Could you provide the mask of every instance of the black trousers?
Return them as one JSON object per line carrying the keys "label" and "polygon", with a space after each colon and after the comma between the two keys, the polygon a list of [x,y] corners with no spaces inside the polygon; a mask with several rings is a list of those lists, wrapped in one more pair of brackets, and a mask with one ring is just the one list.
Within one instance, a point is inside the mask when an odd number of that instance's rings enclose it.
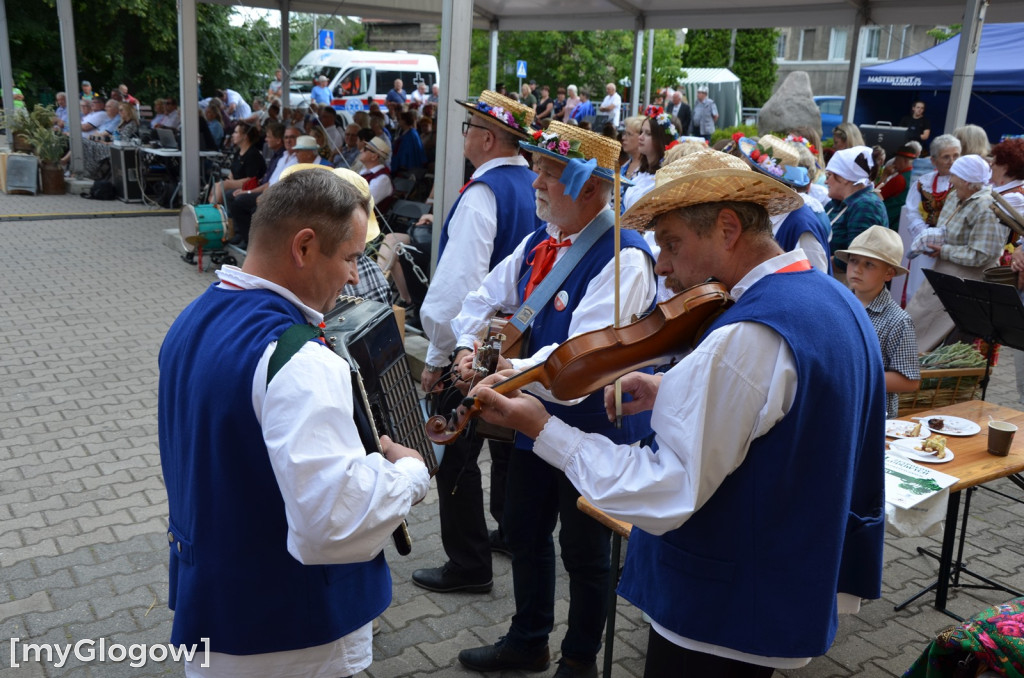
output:
{"label": "black trousers", "polygon": [[[489,578],[492,572],[492,563],[488,531],[484,511],[482,476],[478,462],[484,439],[467,433],[446,448],[443,460],[436,476],[439,498],[439,514],[442,543],[451,565],[470,576],[476,575],[483,579]],[[500,527],[504,505],[506,473],[511,444],[488,441],[492,459],[490,513]]]}
{"label": "black trousers", "polygon": [[681,647],[670,642],[651,628],[649,632],[649,636],[644,678],[770,678],[774,672],[773,668],[756,665],[703,653]]}
{"label": "black trousers", "polygon": [[225,195],[225,207],[233,223],[234,234],[241,237],[244,242],[248,240],[252,217],[257,207],[257,195],[248,193],[240,193],[237,197],[230,195]]}

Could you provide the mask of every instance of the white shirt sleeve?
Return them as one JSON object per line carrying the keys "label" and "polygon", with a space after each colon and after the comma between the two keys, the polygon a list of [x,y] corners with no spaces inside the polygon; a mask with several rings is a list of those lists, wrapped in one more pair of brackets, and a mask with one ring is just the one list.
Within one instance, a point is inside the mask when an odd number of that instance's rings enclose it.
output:
{"label": "white shirt sleeve", "polygon": [[534,453],[564,472],[580,493],[605,513],[657,535],[678,528],[711,497],[725,479],[744,461],[752,441],[769,431],[791,408],[797,388],[796,365],[789,347],[775,331],[760,323],[740,322],[717,329],[662,378],[652,415],[652,426],[656,434],[657,454],[647,447],[617,445],[599,434],[586,434],[552,417],[535,442]]}
{"label": "white shirt sleeve", "polygon": [[402,459],[393,465],[380,454],[368,454],[361,444],[353,419],[352,387],[348,363],[324,347],[307,342],[276,375],[267,390],[266,385],[267,364],[277,342],[269,345],[254,374],[252,401],[284,501],[288,526],[287,549],[296,559],[305,564],[365,562],[379,553],[414,503],[425,497],[430,481],[425,465],[415,459]]}
{"label": "white shirt sleeve", "polygon": [[797,246],[803,250],[813,267],[828,275],[828,262],[831,254],[825,250],[815,236],[809,230],[801,234],[798,240]]}
{"label": "white shirt sleeve", "polygon": [[448,224],[448,241],[420,311],[423,329],[430,343],[426,355],[426,363],[435,366],[447,366],[449,355],[456,346],[456,337],[451,328],[451,321],[459,312],[466,297],[479,287],[488,272],[497,229],[497,208],[495,196],[486,184],[475,182],[465,190]]}
{"label": "white shirt sleeve", "polygon": [[909,229],[910,241],[917,237],[927,226],[927,225],[919,210],[921,202],[921,194],[919,188],[922,179],[928,178],[930,180],[932,175],[928,173],[913,183],[908,191],[906,200],[904,206],[901,211],[901,216],[900,229]]}

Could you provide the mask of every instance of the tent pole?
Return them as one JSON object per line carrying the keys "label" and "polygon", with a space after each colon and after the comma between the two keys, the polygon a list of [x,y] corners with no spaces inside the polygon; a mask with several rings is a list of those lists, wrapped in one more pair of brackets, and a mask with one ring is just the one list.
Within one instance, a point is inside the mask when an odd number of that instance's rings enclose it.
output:
{"label": "tent pole", "polygon": [[178,98],[180,117],[181,143],[180,171],[181,201],[182,205],[194,203],[198,198],[200,186],[200,159],[197,76],[198,72],[197,51],[197,39],[196,0],[178,0],[179,92]]}
{"label": "tent pole", "polygon": [[290,109],[291,105],[290,98],[290,72],[291,68],[290,61],[290,4],[289,0],[280,0],[279,5],[281,24],[280,47],[280,64],[282,71],[282,83],[281,100],[282,112],[285,107]]}
{"label": "tent pole", "polygon": [[633,72],[632,81],[630,89],[630,115],[639,115],[641,68],[643,50],[644,18],[641,16],[636,19],[633,62]]}
{"label": "tent pole", "polygon": [[82,120],[80,103],[82,98],[78,73],[77,55],[75,47],[75,37],[73,12],[70,0],[58,0],[57,6],[63,62],[68,116],[67,130],[71,155],[70,168],[74,177],[84,173],[84,160],[81,127]]}
{"label": "tent pole", "polygon": [[494,91],[496,87],[498,53],[499,39],[498,25],[497,21],[492,21],[490,28],[490,47],[489,58],[488,81],[488,89]]}
{"label": "tent pole", "polygon": [[848,74],[846,96],[843,107],[842,116],[844,122],[853,122],[854,115],[856,108],[856,102],[863,51],[862,46],[862,35],[864,27],[868,19],[866,6],[862,6],[857,12],[855,22],[852,33],[853,41],[850,58]]}
{"label": "tent pole", "polygon": [[[442,224],[450,207],[455,203],[460,188],[463,184],[464,165],[463,158],[463,139],[461,134],[462,108],[456,109],[455,98],[466,99],[468,84],[473,13],[473,0],[444,0],[442,7],[440,66],[439,80],[442,86],[438,112],[438,137],[434,192],[434,216]],[[431,276],[436,268],[441,229],[436,227],[433,231],[433,243],[431,259]]]}
{"label": "tent pole", "polygon": [[982,30],[989,0],[967,0],[954,73],[951,86],[950,97],[944,129],[948,134],[965,123],[969,106]]}
{"label": "tent pole", "polygon": [[648,36],[646,70],[645,104],[649,106],[652,102],[652,96],[653,58],[655,33],[653,29],[648,29]]}

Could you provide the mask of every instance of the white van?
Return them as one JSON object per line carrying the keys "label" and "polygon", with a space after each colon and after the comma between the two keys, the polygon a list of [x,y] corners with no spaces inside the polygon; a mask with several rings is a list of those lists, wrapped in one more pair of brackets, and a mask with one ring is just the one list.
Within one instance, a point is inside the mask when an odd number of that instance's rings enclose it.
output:
{"label": "white van", "polygon": [[384,108],[386,93],[392,89],[396,79],[401,79],[408,97],[420,81],[426,82],[428,89],[438,81],[438,65],[435,56],[403,52],[375,52],[333,49],[329,50],[314,50],[305,55],[293,69],[290,76],[290,105],[294,107],[308,104],[314,79],[322,75],[328,77],[334,109],[350,111],[368,110],[370,102],[375,101]]}

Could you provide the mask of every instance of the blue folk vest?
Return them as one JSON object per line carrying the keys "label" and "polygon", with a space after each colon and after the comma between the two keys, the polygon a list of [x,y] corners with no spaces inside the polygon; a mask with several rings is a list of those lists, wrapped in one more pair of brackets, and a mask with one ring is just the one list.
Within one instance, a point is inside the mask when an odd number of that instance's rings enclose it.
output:
{"label": "blue folk vest", "polygon": [[788,214],[775,235],[775,239],[784,250],[788,252],[797,248],[799,239],[805,232],[810,232],[820,244],[828,261],[828,272],[831,276],[833,270],[829,245],[829,231],[827,227],[827,217],[821,212],[821,218],[806,204]]}
{"label": "blue folk vest", "polygon": [[860,303],[834,279],[813,270],[769,275],[751,287],[709,330],[740,321],[763,323],[781,334],[795,357],[799,385],[791,411],[767,433],[752,442],[745,460],[691,518],[678,529],[657,537],[634,527],[618,592],[669,630],[688,638],[762,656],[805,657],[824,655],[832,643],[837,627],[836,592],[868,598],[880,597],[884,520],[883,471],[885,403],[883,370],[877,338]]}
{"label": "blue folk vest", "polygon": [[251,394],[256,366],[269,343],[279,337],[288,326],[305,321],[295,305],[268,290],[224,290],[212,285],[173,322],[159,354],[159,444],[169,506],[169,607],[175,611],[171,639],[173,644],[192,644],[207,636],[213,651],[244,655],[305,648],[331,642],[370,622],[386,609],[391,599],[391,578],[382,552],[368,562],[342,565],[304,565],[288,554],[285,508],[252,405]]}
{"label": "blue folk vest", "polygon": [[[509,256],[520,242],[542,224],[536,215],[534,190],[532,184],[536,178],[536,174],[526,167],[511,165],[502,165],[490,169],[472,183],[482,183],[490,188],[495,197],[497,208],[497,228],[488,270],[493,269],[496,264]],[[439,239],[438,260],[440,260],[449,239],[449,222],[461,199],[461,193],[446,219]]]}
{"label": "blue folk vest", "polygon": [[[594,243],[559,288],[569,296],[564,310],[557,310],[553,299],[537,312],[531,325],[528,344],[525,354],[529,355],[545,345],[564,342],[568,337],[571,317],[584,295],[588,285],[614,256],[614,232],[611,228]],[[548,412],[569,424],[589,433],[599,433],[618,443],[631,443],[646,437],[650,432],[650,411],[624,417],[620,429],[609,423],[604,406],[602,389],[575,405],[569,406],[543,401]],[[621,235],[621,248],[638,248],[651,257],[650,250],[642,236],[632,230],[622,230]],[[530,274],[530,266],[526,264],[525,255],[519,271],[518,296],[522,300]],[[525,247],[527,255],[541,242],[550,236],[543,225],[530,238]],[[532,449],[533,441],[522,434],[516,434],[515,446],[520,449]]]}

